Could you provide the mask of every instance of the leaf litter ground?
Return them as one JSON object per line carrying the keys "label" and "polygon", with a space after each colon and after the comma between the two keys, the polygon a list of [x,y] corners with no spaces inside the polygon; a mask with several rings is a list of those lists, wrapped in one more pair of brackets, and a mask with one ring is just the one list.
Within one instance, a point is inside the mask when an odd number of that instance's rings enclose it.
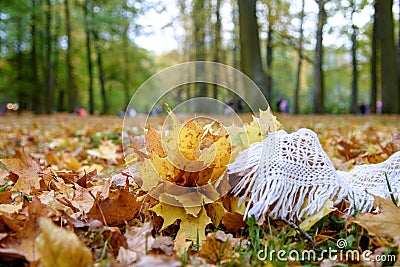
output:
{"label": "leaf litter ground", "polygon": [[[0,265],[64,266],[109,265],[119,266],[144,265],[180,266],[213,265],[239,266],[254,265],[292,265],[307,264],[331,266],[338,263],[346,265],[367,265],[371,263],[360,260],[339,259],[335,261],[326,258],[313,261],[298,261],[281,262],[275,256],[265,261],[259,259],[256,254],[265,248],[303,251],[307,249],[334,248],[338,239],[345,239],[349,249],[371,250],[374,258],[384,255],[397,255],[400,232],[396,218],[400,217],[400,211],[388,201],[378,200],[383,212],[377,215],[367,213],[347,222],[341,217],[340,208],[321,219],[306,233],[295,226],[279,220],[272,220],[260,226],[251,221],[243,222],[243,207],[237,207],[237,200],[229,195],[218,201],[197,209],[174,210],[175,216],[165,216],[172,211],[148,195],[135,184],[142,182],[139,171],[131,173],[126,168],[121,141],[122,117],[77,117],[68,115],[36,116],[0,116],[0,261]],[[354,165],[381,162],[400,149],[400,116],[298,116],[282,115],[277,117],[285,131],[291,132],[303,127],[311,129],[317,133],[322,145],[337,169],[350,170]],[[138,135],[142,134],[145,118],[138,115],[136,126],[130,130]],[[157,129],[163,121],[164,117],[151,117],[150,125]],[[194,230],[198,224],[203,224],[207,230],[200,234]],[[154,146],[147,149],[163,156],[158,147]],[[252,120],[251,116],[244,115],[243,120],[248,122]],[[394,264],[393,259],[384,263],[389,266]],[[200,176],[211,178],[211,173]],[[221,116],[221,121],[230,119]],[[189,156],[191,147],[187,147]],[[386,229],[379,232],[379,227]]]}

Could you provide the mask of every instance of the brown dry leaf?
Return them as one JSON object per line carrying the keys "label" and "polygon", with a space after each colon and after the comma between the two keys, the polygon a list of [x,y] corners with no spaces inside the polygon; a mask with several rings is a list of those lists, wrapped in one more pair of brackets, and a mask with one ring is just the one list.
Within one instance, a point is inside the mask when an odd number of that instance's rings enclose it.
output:
{"label": "brown dry leaf", "polygon": [[145,144],[149,158],[150,157],[154,156],[152,155],[157,155],[160,157],[165,158],[166,156],[161,141],[161,133],[152,127],[149,127],[144,135],[145,139]]}
{"label": "brown dry leaf", "polygon": [[142,227],[134,227],[132,226],[127,228],[124,235],[127,241],[128,248],[121,247],[118,252],[117,261],[122,264],[128,265],[129,266],[133,263],[137,261],[140,256],[145,255],[146,249],[151,247],[155,239],[151,236],[152,224],[149,222],[145,222]]}
{"label": "brown dry leaf", "polygon": [[18,231],[16,233],[8,234],[8,236],[0,240],[0,254],[11,256],[13,257],[26,259],[29,262],[35,262],[39,260],[39,254],[37,246],[35,244],[35,239],[37,236],[39,227],[38,222],[38,218],[43,217],[50,217],[52,214],[51,210],[45,205],[41,203],[38,198],[34,198],[31,202],[27,204],[28,218],[25,223],[23,227]]}
{"label": "brown dry leaf", "polygon": [[153,242],[154,242],[154,238],[151,236],[151,232],[153,228],[152,224],[150,222],[146,222],[140,227],[131,226],[126,229],[125,236],[127,240],[128,246],[129,251],[134,251],[140,255],[142,255],[146,253],[146,248],[150,248],[151,247]]}
{"label": "brown dry leaf", "polygon": [[213,202],[206,205],[205,206],[206,212],[207,210],[207,215],[211,218],[213,225],[217,227],[220,223],[226,212],[226,211],[221,202]]}
{"label": "brown dry leaf", "polygon": [[227,235],[221,231],[217,231],[216,233],[212,233],[208,234],[206,241],[202,245],[199,254],[199,256],[205,259],[208,264],[218,264],[222,260],[228,258],[230,253],[234,250],[230,240],[232,237],[232,235]]}
{"label": "brown dry leaf", "polygon": [[7,170],[0,168],[0,186],[1,186],[5,185],[8,181],[8,178],[7,178],[9,174],[9,172]]}
{"label": "brown dry leaf", "polygon": [[104,241],[109,240],[109,245],[111,246],[113,254],[114,254],[115,258],[119,253],[120,248],[128,248],[128,245],[126,237],[122,234],[119,228],[115,227],[105,227],[104,230],[103,235],[103,239]]}
{"label": "brown dry leaf", "polygon": [[145,145],[146,139],[145,141],[144,135],[137,136],[130,132],[129,133],[130,141],[130,145],[127,150],[131,149],[136,153],[134,154],[129,154],[126,156],[132,160],[126,162],[129,163],[135,161],[136,161],[135,154],[137,155],[140,160],[144,160],[143,159],[148,157],[146,149],[146,143]]}
{"label": "brown dry leaf", "polygon": [[174,253],[174,242],[172,238],[173,237],[166,236],[164,237],[162,237],[156,238],[151,246],[151,250],[152,254],[166,254],[164,255],[172,256]]}
{"label": "brown dry leaf", "polygon": [[4,192],[0,192],[0,204],[11,204],[12,202],[12,197],[11,199],[12,193],[11,191],[6,191]]}
{"label": "brown dry leaf", "polygon": [[0,204],[0,215],[16,213],[20,211],[22,209],[23,203],[18,203],[20,204]]}
{"label": "brown dry leaf", "polygon": [[193,242],[187,241],[186,240],[186,235],[184,232],[176,237],[174,244],[174,250],[176,254],[180,259],[184,253],[185,254],[188,250],[192,243]]}
{"label": "brown dry leaf", "polygon": [[179,267],[183,266],[182,265],[182,262],[168,256],[162,255],[147,255],[140,258],[139,262],[138,262],[133,266],[137,267],[141,267],[158,266]]}
{"label": "brown dry leaf", "polygon": [[138,254],[134,251],[132,251],[123,247],[122,246],[119,250],[118,256],[116,258],[117,261],[124,266],[131,266],[138,258]]}
{"label": "brown dry leaf", "polygon": [[98,169],[95,169],[91,171],[87,173],[86,173],[80,178],[75,182],[80,186],[84,188],[87,188],[87,184],[88,180],[90,180],[98,177],[97,170]]}
{"label": "brown dry leaf", "polygon": [[[132,219],[137,215],[141,206],[142,202],[137,200],[136,197],[131,194],[127,188],[122,190],[118,190],[116,198],[111,198],[110,196],[104,199],[100,199],[100,197],[97,197],[96,200],[88,214],[87,214],[89,218],[96,219],[103,222],[105,218],[107,226],[119,226]],[[97,194],[100,196],[100,193]]]}
{"label": "brown dry leaf", "polygon": [[58,201],[58,198],[62,197],[57,193],[55,191],[51,190],[51,191],[43,193],[39,196],[38,197],[42,203],[46,205],[51,209],[52,209],[53,213],[59,215],[59,212],[63,211],[68,213],[70,214],[74,212],[71,209],[71,207],[64,205],[62,202]]}
{"label": "brown dry leaf", "polygon": [[94,186],[88,189],[77,186],[74,191],[73,194],[72,199],[69,199],[71,204],[85,214],[87,214],[92,208],[94,204],[94,200],[92,196],[96,196],[100,191],[102,197],[107,198],[108,196],[109,189],[111,185],[111,180],[109,179],[104,185]]}
{"label": "brown dry leaf", "polygon": [[40,167],[37,162],[36,162],[28,155],[24,151],[22,148],[21,153],[21,159],[11,158],[13,159],[1,159],[0,161],[6,166],[8,170],[18,175],[18,179],[14,186],[15,190],[26,194],[30,194],[33,189],[38,189],[40,186],[40,179],[39,174],[41,171]]}
{"label": "brown dry leaf", "polygon": [[36,244],[40,255],[40,262],[45,267],[51,267],[55,266],[62,267],[70,267],[74,266],[79,267],[84,267],[90,265],[93,261],[91,252],[78,238],[73,232],[68,231],[53,224],[51,220],[46,218],[40,218],[39,222],[40,234],[36,240]]}
{"label": "brown dry leaf", "polygon": [[359,224],[367,230],[370,235],[372,235],[384,238],[392,238],[400,248],[400,207],[397,207],[389,200],[384,199],[374,195],[376,205],[379,207],[379,214],[365,213],[356,218],[349,220],[349,224],[353,222]]}
{"label": "brown dry leaf", "polygon": [[246,227],[246,223],[243,219],[243,215],[236,212],[227,212],[223,217],[222,219],[222,223],[225,227],[227,232],[236,232],[240,230],[240,229],[244,229]]}

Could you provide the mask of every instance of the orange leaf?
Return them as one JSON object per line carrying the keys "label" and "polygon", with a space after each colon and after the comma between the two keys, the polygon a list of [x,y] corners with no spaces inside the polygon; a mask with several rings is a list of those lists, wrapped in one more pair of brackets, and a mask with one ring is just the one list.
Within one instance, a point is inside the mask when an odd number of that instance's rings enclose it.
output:
{"label": "orange leaf", "polygon": [[222,219],[222,224],[226,227],[226,231],[231,232],[237,232],[237,231],[246,227],[246,223],[247,222],[243,221],[243,215],[236,212],[227,212]]}
{"label": "orange leaf", "polygon": [[24,152],[23,148],[21,152],[22,159],[18,159],[14,158],[10,159],[1,159],[0,162],[6,165],[7,169],[14,173],[18,175],[18,179],[14,186],[15,190],[27,194],[31,193],[32,189],[36,189],[40,187],[40,179],[39,174],[41,171],[40,166],[28,155]]}
{"label": "orange leaf", "polygon": [[10,234],[6,237],[0,240],[0,254],[6,255],[18,258],[23,258],[30,262],[36,262],[39,258],[39,253],[35,244],[35,240],[38,235],[39,230],[38,219],[41,217],[50,217],[52,214],[51,210],[46,205],[42,204],[38,198],[34,198],[27,206],[28,214],[29,216],[24,225],[20,230],[15,233]]}
{"label": "orange leaf", "polygon": [[[102,199],[96,200],[91,209],[88,214],[88,217],[99,220],[103,222],[105,219],[108,226],[118,226],[122,225],[126,222],[134,218],[138,212],[141,206],[141,202],[137,201],[135,196],[134,196],[126,190],[119,190],[119,194],[117,197]],[[105,216],[103,220],[103,215]],[[98,202],[96,205],[96,201]]]}

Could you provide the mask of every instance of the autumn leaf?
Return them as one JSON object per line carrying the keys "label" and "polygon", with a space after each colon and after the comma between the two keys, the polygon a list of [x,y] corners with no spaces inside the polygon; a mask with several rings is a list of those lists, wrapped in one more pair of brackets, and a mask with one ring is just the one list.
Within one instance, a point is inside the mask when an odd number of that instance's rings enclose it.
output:
{"label": "autumn leaf", "polygon": [[38,189],[40,186],[40,179],[39,174],[41,171],[40,167],[22,148],[21,153],[21,159],[11,158],[13,159],[1,159],[0,162],[6,166],[8,170],[18,175],[18,180],[14,185],[14,189],[18,191],[26,194],[30,194],[33,189]]}
{"label": "autumn leaf", "polygon": [[156,238],[151,246],[151,249],[150,254],[163,254],[171,256],[174,254],[174,248],[173,250],[174,243],[172,237],[168,236],[164,236],[166,237],[160,237]]}
{"label": "autumn leaf", "polygon": [[127,241],[128,248],[120,247],[119,252],[117,258],[118,262],[122,264],[129,265],[135,262],[142,256],[146,254],[146,249],[150,249],[155,239],[151,236],[152,224],[149,222],[145,222],[141,227],[133,226],[128,226],[124,235]]}
{"label": "autumn leaf", "polygon": [[[105,218],[107,226],[117,226],[121,225],[130,220],[134,218],[138,212],[141,205],[141,202],[136,199],[127,189],[117,190],[116,197],[112,198],[109,196],[104,199],[96,198],[95,202],[87,215],[90,218],[98,220],[103,222]],[[99,193],[98,196],[102,196]]]}
{"label": "autumn leaf", "polygon": [[201,241],[206,239],[205,232],[205,227],[212,222],[208,216],[204,208],[202,208],[197,218],[186,213],[185,209],[182,207],[172,206],[161,202],[150,209],[160,216],[164,218],[162,229],[164,229],[179,219],[181,220],[179,230],[177,234],[178,236],[184,233],[186,234],[187,239],[194,241],[199,240]]}
{"label": "autumn leaf", "polygon": [[225,227],[227,232],[236,232],[240,230],[240,229],[244,229],[246,227],[246,223],[243,219],[243,215],[236,212],[227,212],[223,217],[222,219],[222,223]]}
{"label": "autumn leaf", "polygon": [[68,231],[53,224],[51,220],[46,218],[41,218],[39,221],[39,225],[40,233],[36,240],[36,244],[40,255],[40,262],[45,267],[51,267],[55,266],[62,267],[84,267],[90,265],[93,261],[91,252],[78,238],[73,232]]}
{"label": "autumn leaf", "polygon": [[145,139],[145,144],[148,155],[150,157],[153,155],[157,155],[162,158],[166,157],[161,141],[161,133],[152,127],[149,127],[144,135]]}
{"label": "autumn leaf", "polygon": [[193,242],[187,241],[186,240],[186,233],[182,233],[182,234],[177,236],[174,243],[174,250],[176,255],[180,258],[187,252],[192,243]]}
{"label": "autumn leaf", "polygon": [[278,131],[281,125],[280,123],[272,113],[269,107],[266,111],[260,110],[260,118],[253,116],[253,121],[248,124],[245,124],[246,134],[241,134],[242,142],[246,148],[253,143],[262,141],[266,137],[269,132],[273,132]]}
{"label": "autumn leaf", "polygon": [[385,238],[392,238],[400,248],[400,207],[395,206],[390,200],[381,198],[377,196],[374,196],[375,202],[379,210],[378,214],[369,213],[365,213],[356,218],[349,219],[348,223],[356,223],[360,225],[366,229],[370,235]]}
{"label": "autumn leaf", "polygon": [[321,209],[317,211],[313,214],[305,218],[304,219],[300,224],[299,227],[304,230],[307,231],[316,223],[325,216],[334,210],[333,203],[334,202],[328,199],[327,199],[324,205]]}
{"label": "autumn leaf", "polygon": [[213,224],[213,225],[217,227],[220,223],[226,212],[226,211],[222,203],[218,201],[219,202],[213,202],[206,205],[205,206],[206,212],[207,210],[207,215],[210,217]]}
{"label": "autumn leaf", "polygon": [[107,140],[107,141],[102,142],[97,149],[93,149],[87,150],[87,153],[92,156],[107,160],[114,161],[119,157],[119,154],[117,153],[118,147],[117,145],[113,144],[111,140]]}
{"label": "autumn leaf", "polygon": [[207,237],[206,241],[202,245],[199,254],[199,256],[205,259],[208,264],[218,264],[220,261],[229,257],[233,250],[233,247],[230,240],[232,237],[231,233],[228,235],[221,231],[217,231],[216,233],[210,233]]}
{"label": "autumn leaf", "polygon": [[10,233],[4,238],[0,240],[0,254],[6,255],[14,257],[26,259],[29,262],[35,262],[39,260],[39,254],[37,246],[35,244],[35,239],[39,233],[38,231],[39,227],[38,222],[38,218],[43,217],[49,217],[53,214],[49,208],[46,205],[42,204],[38,198],[34,198],[31,202],[26,205],[28,217],[22,228],[15,233]]}

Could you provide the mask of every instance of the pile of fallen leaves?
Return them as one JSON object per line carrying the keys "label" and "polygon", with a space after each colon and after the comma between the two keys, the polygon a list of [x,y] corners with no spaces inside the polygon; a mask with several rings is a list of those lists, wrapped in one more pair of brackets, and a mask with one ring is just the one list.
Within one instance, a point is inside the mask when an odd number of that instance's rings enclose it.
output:
{"label": "pile of fallen leaves", "polygon": [[[339,208],[322,219],[305,236],[298,228],[278,220],[259,226],[243,221],[244,206],[239,207],[237,198],[227,194],[236,181],[225,174],[226,165],[233,160],[237,152],[262,139],[264,134],[257,125],[265,123],[262,112],[260,118],[243,117],[248,123],[242,132],[237,129],[226,130],[218,124],[187,121],[183,126],[176,123],[167,136],[159,129],[164,118],[154,119],[153,126],[144,130],[139,117],[137,127],[129,129],[131,146],[125,161],[121,139],[122,119],[115,117],[78,117],[63,115],[37,117],[29,116],[22,117],[10,116],[0,118],[0,261],[0,265],[83,266],[111,264],[115,266],[146,265],[170,266],[216,264],[231,266],[261,264],[254,256],[259,248],[272,244],[299,249],[300,243],[309,248],[316,244],[323,247],[344,236],[354,238],[359,250],[371,249],[374,255],[396,253],[399,245],[400,227],[396,218],[400,212],[390,201],[377,201],[382,207],[379,215],[365,214],[352,221],[365,227],[366,231],[349,221],[347,229]],[[306,126],[317,132],[325,150],[338,168],[349,169],[356,164],[381,162],[400,149],[400,121],[398,117],[359,117],[307,116],[299,117],[281,116],[280,120],[285,130],[290,131]],[[196,170],[186,168],[189,159]],[[306,240],[311,232],[314,244]],[[379,231],[380,226],[389,231]],[[283,238],[283,232],[291,232]]]}

